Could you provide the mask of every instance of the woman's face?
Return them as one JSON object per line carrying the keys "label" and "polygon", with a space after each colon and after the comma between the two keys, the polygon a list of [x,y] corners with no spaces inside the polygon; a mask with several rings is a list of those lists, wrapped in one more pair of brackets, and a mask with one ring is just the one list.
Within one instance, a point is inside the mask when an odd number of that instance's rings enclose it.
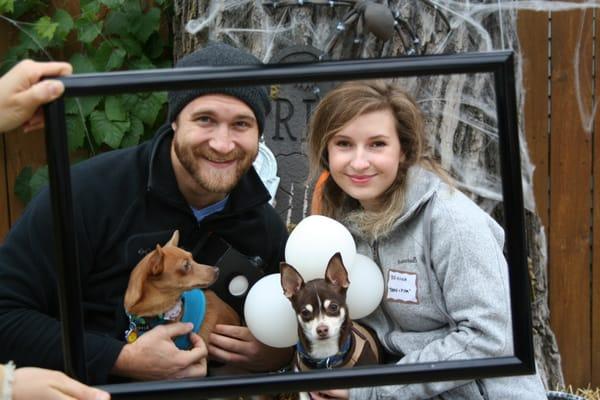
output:
{"label": "woman's face", "polygon": [[359,201],[365,210],[376,211],[381,204],[381,195],[392,185],[396,178],[400,163],[404,161],[405,157],[395,128],[394,117],[390,110],[381,110],[364,114],[351,121],[329,140],[327,146],[331,176],[336,183],[346,194]]}

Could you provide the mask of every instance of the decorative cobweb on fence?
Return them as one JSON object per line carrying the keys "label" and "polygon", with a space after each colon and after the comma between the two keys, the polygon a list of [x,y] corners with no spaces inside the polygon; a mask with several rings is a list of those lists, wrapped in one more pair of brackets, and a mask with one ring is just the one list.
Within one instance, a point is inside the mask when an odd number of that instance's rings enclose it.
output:
{"label": "decorative cobweb on fence", "polygon": [[[184,0],[175,0],[175,13],[187,26],[187,32],[175,32],[175,47],[186,53],[209,40],[222,40],[247,49],[267,62],[285,59],[286,49],[301,47],[316,49],[312,57],[337,59],[386,57],[399,55],[477,52],[513,49],[517,55],[516,76],[518,107],[522,110],[523,91],[516,10],[532,10],[546,12],[599,8],[600,4],[591,0],[575,3],[563,1],[451,0],[345,1],[312,0],[237,0],[219,1],[201,0],[195,3],[194,10],[183,9]],[[461,189],[468,193],[483,209],[502,220],[502,191],[498,153],[498,138],[494,87],[491,74],[436,76],[400,80],[401,84],[415,96],[426,115],[432,144],[444,167],[452,173]],[[532,183],[533,171],[524,134],[520,128],[521,164],[533,288],[534,340],[539,370],[545,383],[553,387],[562,384],[560,361],[553,335],[549,328],[546,286],[546,239],[539,219],[536,215]],[[271,117],[271,129],[279,129],[275,135],[272,130],[264,136],[276,155],[281,179],[277,200],[277,208],[290,223],[297,222],[306,212],[311,190],[302,179],[307,174],[303,163],[302,133],[291,130],[303,118],[287,115],[282,101],[279,111],[282,115]],[[576,88],[579,97],[581,123],[589,132],[596,110],[595,104],[586,109],[580,91]],[[286,138],[286,134],[296,140],[273,141],[273,137]],[[282,120],[288,124],[289,131],[285,130]],[[290,91],[298,94],[299,87]]]}

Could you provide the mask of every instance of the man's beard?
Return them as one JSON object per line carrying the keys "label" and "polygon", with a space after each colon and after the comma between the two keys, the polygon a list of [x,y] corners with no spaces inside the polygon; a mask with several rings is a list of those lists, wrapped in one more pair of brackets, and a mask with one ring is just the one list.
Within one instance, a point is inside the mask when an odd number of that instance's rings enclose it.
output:
{"label": "man's beard", "polygon": [[[225,155],[217,153],[212,150],[205,144],[193,147],[182,145],[177,140],[175,135],[174,142],[174,147],[175,153],[180,163],[197,184],[205,191],[213,193],[229,193],[237,184],[241,178],[248,170],[251,166],[258,152],[258,145],[254,152],[248,153],[237,147],[231,152]],[[213,168],[207,165],[203,168],[198,164],[200,159],[222,162],[236,160],[235,169],[219,169]]]}

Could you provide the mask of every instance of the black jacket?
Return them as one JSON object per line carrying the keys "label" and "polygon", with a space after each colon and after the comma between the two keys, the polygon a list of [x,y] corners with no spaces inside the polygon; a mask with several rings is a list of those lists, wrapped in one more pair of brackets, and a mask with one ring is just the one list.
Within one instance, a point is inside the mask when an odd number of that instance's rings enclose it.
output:
{"label": "black jacket", "polygon": [[[180,246],[194,252],[198,262],[215,263],[223,249],[211,244],[217,236],[246,256],[263,259],[266,273],[278,272],[280,262],[283,258],[287,234],[284,224],[268,202],[269,194],[252,167],[230,194],[225,210],[207,217],[199,224],[178,188],[170,159],[171,128],[163,125],[153,140],[136,147],[105,153],[72,167],[73,205],[78,245],[84,316],[87,366],[90,382],[98,384],[105,383],[123,344],[123,334],[128,324],[123,308],[123,298],[131,270],[148,251],[167,241],[175,229],[180,230]],[[46,188],[31,203],[7,236],[0,250],[0,362],[14,360],[18,366],[32,365],[61,370],[63,366],[60,331],[52,230],[52,216],[49,192]]]}

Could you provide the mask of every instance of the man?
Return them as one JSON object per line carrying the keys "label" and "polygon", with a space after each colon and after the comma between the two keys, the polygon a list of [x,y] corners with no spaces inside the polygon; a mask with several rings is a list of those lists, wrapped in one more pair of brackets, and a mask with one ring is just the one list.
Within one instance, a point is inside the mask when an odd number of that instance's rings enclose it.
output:
{"label": "man", "polygon": [[[251,259],[260,260],[266,273],[276,272],[283,257],[287,234],[283,223],[268,203],[269,195],[252,166],[270,103],[264,87],[243,87],[212,90],[200,88],[169,93],[169,123],[160,128],[152,141],[133,148],[104,153],[72,168],[73,202],[81,272],[87,365],[91,382],[104,383],[113,375],[137,379],[164,379],[205,375],[207,352],[216,360],[250,371],[274,370],[288,361],[292,351],[270,348],[258,342],[246,327],[222,326],[209,339],[208,349],[196,334],[189,334],[194,348],[185,351],[175,348],[172,337],[190,333],[192,325],[179,323],[160,326],[149,331],[132,344],[124,344],[123,339],[127,324],[122,301],[131,270],[148,251],[167,241],[176,228],[180,231],[180,246],[189,250],[202,261],[215,260],[221,255],[215,243],[228,245]],[[62,368],[53,242],[50,237],[52,219],[49,192],[45,190],[33,200],[0,249],[0,356],[0,360],[14,359],[19,365],[35,365],[58,369]],[[183,58],[175,67],[260,64],[255,57],[227,45],[212,44]]]}

